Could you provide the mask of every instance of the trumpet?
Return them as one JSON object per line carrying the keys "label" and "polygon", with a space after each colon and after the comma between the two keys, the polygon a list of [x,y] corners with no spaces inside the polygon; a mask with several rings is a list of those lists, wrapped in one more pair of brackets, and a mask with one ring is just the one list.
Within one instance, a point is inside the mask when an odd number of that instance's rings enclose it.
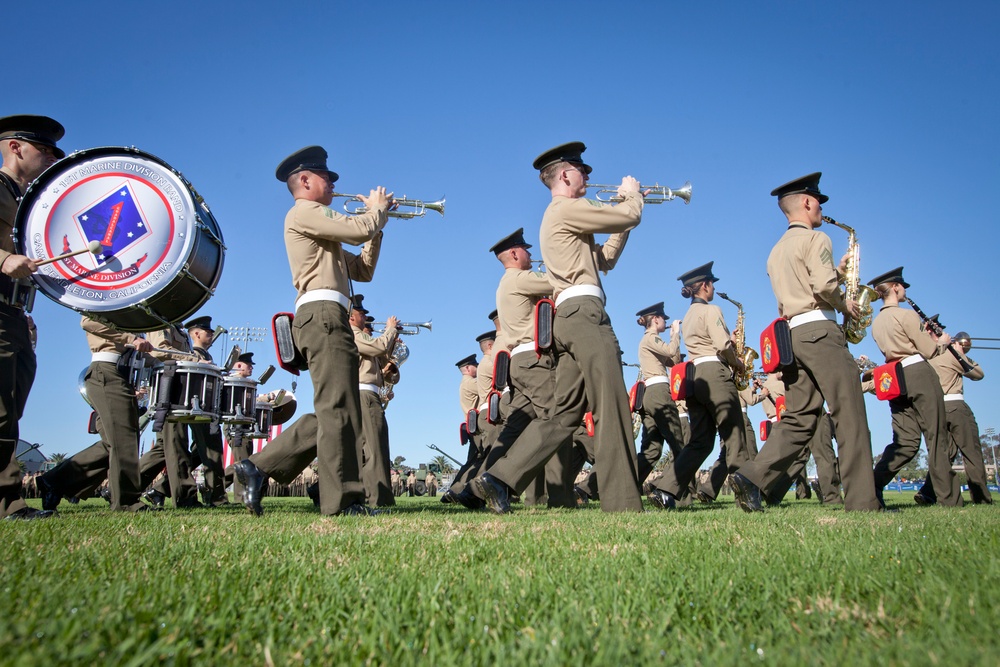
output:
{"label": "trumpet", "polygon": [[[401,198],[394,199],[387,216],[403,219],[409,219],[425,216],[427,210],[434,210],[443,216],[445,208],[445,197],[433,202],[427,202],[415,199],[408,199],[405,195]],[[344,211],[351,215],[365,214],[369,209],[358,200],[358,195],[337,193],[331,195],[336,198],[348,198],[343,207]],[[408,208],[414,210],[399,210],[400,207]]]}
{"label": "trumpet", "polygon": [[[421,323],[414,323],[400,322],[397,326],[397,331],[403,335],[416,335],[420,333],[420,329],[423,328],[432,331],[432,320]],[[384,333],[386,322],[372,322],[373,326],[381,326],[381,329],[373,329],[373,332],[378,333]]]}
{"label": "trumpet", "polygon": [[530,264],[532,265],[534,271],[539,272],[545,272],[545,267],[544,260],[539,259],[537,260],[530,260]]}
{"label": "trumpet", "polygon": [[[690,203],[692,191],[692,184],[688,181],[678,189],[674,189],[656,184],[651,186],[639,184],[639,192],[650,191],[642,197],[645,204],[660,204],[678,198],[682,199],[686,205]],[[619,185],[603,184],[588,184],[586,188],[597,188],[595,198],[599,201],[611,203],[624,201],[623,197],[617,195]],[[601,194],[614,193],[614,196],[601,198]]]}

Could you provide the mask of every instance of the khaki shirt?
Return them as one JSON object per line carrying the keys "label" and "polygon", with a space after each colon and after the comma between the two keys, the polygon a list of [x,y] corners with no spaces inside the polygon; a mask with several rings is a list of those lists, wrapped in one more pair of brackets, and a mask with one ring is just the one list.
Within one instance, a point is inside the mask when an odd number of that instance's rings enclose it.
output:
{"label": "khaki shirt", "polygon": [[496,294],[496,303],[500,319],[500,327],[504,334],[505,341],[511,349],[515,346],[534,340],[534,308],[539,299],[552,296],[552,285],[545,273],[508,268],[501,279]]}
{"label": "khaki shirt", "polygon": [[730,333],[724,321],[721,309],[715,305],[703,302],[693,302],[683,318],[682,332],[685,345],[692,360],[698,357],[717,355],[723,361],[722,353],[733,345],[730,339]]}
{"label": "khaki shirt", "polygon": [[86,332],[87,340],[91,353],[106,352],[124,353],[127,345],[131,345],[141,337],[132,333],[121,332],[105,324],[100,323],[83,315],[81,319],[81,327]]}
{"label": "khaki shirt", "polygon": [[752,384],[745,389],[738,391],[738,394],[742,408],[746,408],[762,402],[766,399],[761,392],[754,392],[754,387]]}
{"label": "khaki shirt", "polygon": [[469,410],[478,408],[480,403],[479,401],[476,378],[463,374],[459,390],[460,406],[464,419]]}
{"label": "khaki shirt", "polygon": [[371,384],[382,387],[384,382],[381,368],[392,352],[398,339],[398,330],[387,331],[378,337],[374,337],[364,331],[352,325],[356,344],[358,348],[360,357],[359,382],[363,384]]}
{"label": "khaki shirt", "polygon": [[[601,286],[598,271],[608,271],[614,267],[627,240],[629,231],[640,223],[643,206],[641,194],[629,192],[622,203],[616,205],[604,204],[591,199],[554,196],[543,216],[540,231],[540,246],[548,277],[555,296],[572,285],[588,285]],[[613,234],[603,246],[595,243],[594,233],[609,233]]]}
{"label": "khaki shirt", "polygon": [[844,312],[846,307],[843,295],[838,286],[838,276],[832,252],[832,242],[825,233],[811,229],[807,223],[793,222],[772,250],[767,261],[767,270],[777,302],[778,312],[782,317],[789,318],[816,309],[834,310]]}
{"label": "khaki shirt", "polygon": [[967,373],[963,372],[962,366],[958,359],[949,352],[941,354],[928,361],[938,374],[942,389],[945,394],[963,394],[963,377],[967,377],[971,380],[977,381],[983,379],[985,375],[981,367],[975,362],[966,356],[958,346],[953,346],[956,350],[973,368]]}
{"label": "khaki shirt", "polygon": [[[354,216],[342,215],[319,203],[298,199],[285,217],[284,234],[286,249],[295,287],[299,296],[311,290],[330,289],[345,295],[349,294],[349,278],[363,282],[371,281],[379,254],[382,230],[387,220],[387,210],[383,208]],[[359,256],[342,249],[341,243],[366,246]]]}
{"label": "khaki shirt", "polygon": [[921,329],[920,318],[914,311],[901,308],[897,305],[883,305],[872,324],[872,336],[885,357],[886,363],[896,361],[918,353],[928,360],[942,353],[945,347],[936,343],[929,333]]}
{"label": "khaki shirt", "polygon": [[[154,348],[173,350],[180,352],[191,352],[190,339],[176,327],[171,327],[166,329],[150,332],[146,334],[146,339],[152,344]],[[189,355],[175,355],[168,353],[154,351],[149,354],[159,360],[194,361]]]}
{"label": "khaki shirt", "polygon": [[770,392],[768,397],[760,403],[766,415],[770,419],[774,419],[777,415],[776,405],[775,401],[780,397],[785,395],[785,387],[783,381],[777,378],[776,374],[769,374],[767,378],[764,382],[764,387]]}
{"label": "khaki shirt", "polygon": [[679,414],[685,414],[688,412],[685,399],[680,399],[674,402],[676,403]]}
{"label": "khaki shirt", "polygon": [[499,339],[489,352],[484,353],[477,370],[477,390],[478,400],[477,407],[486,401],[489,394],[492,390],[493,381],[494,359],[495,352],[501,349],[498,345]]}
{"label": "khaki shirt", "polygon": [[666,368],[680,362],[680,342],[679,337],[671,337],[669,344],[664,342],[658,334],[651,330],[646,330],[639,343],[638,354],[640,369],[645,379],[657,376],[663,376],[667,374]]}

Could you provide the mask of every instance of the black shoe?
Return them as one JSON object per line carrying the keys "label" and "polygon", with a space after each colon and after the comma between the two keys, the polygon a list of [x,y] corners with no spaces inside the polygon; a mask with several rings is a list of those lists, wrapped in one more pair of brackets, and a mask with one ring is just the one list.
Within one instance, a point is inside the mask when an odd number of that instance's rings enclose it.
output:
{"label": "black shoe", "polygon": [[66,498],[66,500],[71,504],[75,505],[79,504],[80,500],[79,497],[73,496]]}
{"label": "black shoe", "polygon": [[336,516],[376,516],[384,513],[383,512],[369,507],[360,503],[355,503],[336,513]]}
{"label": "black shoe", "polygon": [[578,486],[574,486],[574,494],[576,497],[576,505],[578,508],[583,507],[589,504],[590,500],[590,496],[583,489]]}
{"label": "black shoe", "polygon": [[697,499],[703,504],[709,504],[713,503],[715,499],[710,496],[709,494],[704,491],[699,489],[696,493]]}
{"label": "black shoe", "polygon": [[676,509],[676,498],[669,493],[655,487],[648,495],[647,497],[654,506],[662,510],[672,510]]}
{"label": "black shoe", "polygon": [[162,509],[164,508],[165,500],[166,496],[154,489],[149,489],[141,494],[141,498],[145,499],[152,507]]}
{"label": "black shoe", "polygon": [[884,501],[883,494],[883,489],[876,486],[875,494],[880,507],[880,511],[887,511],[886,505]]}
{"label": "black shoe", "polygon": [[914,496],[914,501],[917,505],[922,506],[928,506],[936,504],[936,499],[933,499],[922,493],[917,491]]}
{"label": "black shoe", "polygon": [[484,500],[487,507],[493,512],[497,514],[506,514],[511,512],[508,487],[503,483],[487,472],[471,481],[471,484],[474,484],[479,494]]}
{"label": "black shoe", "polygon": [[816,496],[822,500],[823,494],[820,486],[818,480],[814,480],[809,483],[809,485],[813,492],[815,492]]}
{"label": "black shoe", "polygon": [[62,494],[56,490],[54,486],[50,484],[42,475],[36,478],[36,483],[41,496],[43,510],[50,511],[55,511],[62,498]]}
{"label": "black shoe", "polygon": [[455,500],[465,508],[474,511],[482,509],[485,507],[485,501],[474,494],[472,487],[471,484],[466,484],[462,491],[455,495]]}
{"label": "black shoe", "polygon": [[244,504],[255,516],[261,516],[263,513],[261,505],[261,490],[264,480],[264,476],[254,464],[247,459],[239,462],[234,465],[234,471],[237,477],[244,488]]}
{"label": "black shoe", "polygon": [[309,485],[305,488],[308,496],[312,501],[315,507],[320,508],[320,498],[319,487],[318,482]]}
{"label": "black shoe", "polygon": [[[105,500],[110,504],[112,504],[112,499],[110,489],[103,486],[98,492],[98,496]],[[161,504],[162,507],[162,501]]]}
{"label": "black shoe", "polygon": [[730,476],[730,483],[734,493],[736,504],[744,511],[749,513],[763,511],[761,504],[761,493],[760,489],[744,476],[737,471]]}
{"label": "black shoe", "polygon": [[40,510],[29,507],[25,507],[6,516],[3,520],[8,521],[25,521],[45,519],[50,518],[57,515],[57,512],[53,510]]}
{"label": "black shoe", "polygon": [[458,502],[456,494],[450,490],[441,495],[441,503],[446,504],[454,504]]}

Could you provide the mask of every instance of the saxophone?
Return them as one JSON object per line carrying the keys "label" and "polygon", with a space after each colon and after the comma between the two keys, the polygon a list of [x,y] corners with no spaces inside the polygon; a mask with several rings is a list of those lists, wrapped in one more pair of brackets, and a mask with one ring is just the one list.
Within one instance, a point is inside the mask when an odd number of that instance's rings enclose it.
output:
{"label": "saxophone", "polygon": [[399,370],[403,363],[407,360],[410,355],[409,349],[401,339],[397,338],[392,351],[388,359],[388,364],[389,368],[383,379],[383,385],[379,390],[379,394],[383,409],[387,408],[388,404],[391,400],[393,387],[397,384],[400,378]]}
{"label": "saxophone", "polygon": [[823,216],[822,220],[848,232],[848,256],[845,279],[844,299],[857,302],[859,309],[859,315],[856,319],[846,315],[842,326],[846,339],[851,343],[857,344],[863,340],[867,333],[867,328],[871,326],[873,314],[872,302],[878,299],[877,292],[869,286],[861,284],[860,275],[860,249],[854,229],[827,216]]}
{"label": "saxophone", "polygon": [[734,331],[735,343],[734,343],[736,355],[745,364],[742,374],[733,369],[733,379],[737,389],[741,391],[749,387],[753,379],[753,373],[754,361],[760,356],[754,349],[746,346],[745,339],[745,314],[741,303],[729,298],[726,293],[718,292],[717,295],[735,305],[738,309],[736,325]]}

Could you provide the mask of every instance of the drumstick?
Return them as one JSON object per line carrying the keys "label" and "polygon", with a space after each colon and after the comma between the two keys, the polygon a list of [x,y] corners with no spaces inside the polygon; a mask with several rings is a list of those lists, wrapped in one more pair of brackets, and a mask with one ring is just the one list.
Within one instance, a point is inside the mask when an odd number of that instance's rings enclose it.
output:
{"label": "drumstick", "polygon": [[101,252],[102,246],[100,242],[92,239],[86,248],[57,256],[35,263],[36,266],[41,266],[88,252],[96,255]]}

